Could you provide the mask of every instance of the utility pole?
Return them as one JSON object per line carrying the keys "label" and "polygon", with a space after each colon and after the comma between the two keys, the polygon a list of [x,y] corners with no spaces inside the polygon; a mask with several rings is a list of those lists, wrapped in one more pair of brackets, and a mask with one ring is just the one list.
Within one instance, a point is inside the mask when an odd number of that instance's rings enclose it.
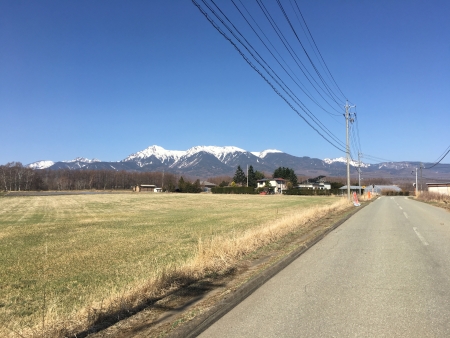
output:
{"label": "utility pole", "polygon": [[423,191],[423,180],[422,175],[423,163],[420,163],[420,174],[421,186],[420,190],[422,194]]}
{"label": "utility pole", "polygon": [[416,183],[415,192],[415,196],[417,196],[418,192],[418,175],[417,171],[418,171],[416,167]]}
{"label": "utility pole", "polygon": [[347,196],[349,201],[351,201],[350,188],[350,154],[349,135],[349,121],[353,123],[353,119],[351,119],[349,111],[350,107],[351,108],[356,106],[349,106],[348,101],[346,101],[345,109],[346,127],[346,145],[347,165]]}
{"label": "utility pole", "polygon": [[358,152],[358,179],[359,191],[359,195],[361,195],[361,162],[360,158],[361,154],[362,153]]}
{"label": "utility pole", "polygon": [[249,168],[247,163],[247,188],[248,186],[248,168]]}
{"label": "utility pole", "polygon": [[415,196],[417,196],[418,192],[418,170],[417,166],[413,172],[411,172],[412,175],[415,170],[415,174],[416,178],[414,188],[415,186]]}

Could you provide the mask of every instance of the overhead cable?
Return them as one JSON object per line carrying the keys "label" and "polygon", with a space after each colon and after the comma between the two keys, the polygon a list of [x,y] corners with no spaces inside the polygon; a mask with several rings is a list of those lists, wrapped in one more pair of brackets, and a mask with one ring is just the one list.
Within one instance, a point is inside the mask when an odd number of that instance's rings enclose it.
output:
{"label": "overhead cable", "polygon": [[[291,46],[271,15],[261,0],[256,0],[260,8],[273,29],[288,52],[301,71],[307,79],[310,84],[324,101],[333,109],[338,112],[339,112],[322,94],[315,86],[319,87],[323,93],[331,99],[336,102],[330,95],[327,91],[324,90],[311,74],[301,60],[297,54],[292,46]],[[316,86],[312,83],[313,80]],[[339,108],[342,106],[338,104]]]}
{"label": "overhead cable", "polygon": [[[240,49],[236,44],[217,24],[208,14],[201,6],[196,0],[191,0],[194,4],[205,17],[222,36],[233,45],[233,46],[244,59],[271,87],[289,106],[293,110],[314,130],[325,140],[338,150],[345,152],[345,150],[337,145],[331,141],[318,130],[295,108],[269,80],[250,60]],[[267,70],[266,71],[274,80],[282,89],[283,87],[273,77]],[[301,106],[299,106],[301,110],[309,116],[305,108]],[[213,12],[208,4],[205,3],[205,0],[201,1]],[[259,60],[252,55],[252,56],[259,64]],[[289,93],[285,91],[291,99],[293,99]]]}
{"label": "overhead cable", "polygon": [[346,98],[346,96],[342,91],[336,82],[323,57],[316,43],[314,38],[311,33],[307,24],[298,5],[297,0],[294,0],[295,3],[298,10],[306,27],[309,34],[320,56],[323,63],[324,64],[336,87],[342,95],[345,100]]}
{"label": "overhead cable", "polygon": [[[213,0],[211,1],[217,9],[225,18],[231,25],[233,29],[231,29],[215,11],[204,0],[202,1],[212,13],[233,36],[247,51],[253,58],[266,72],[289,97],[314,121],[318,126],[321,129],[336,142],[341,144],[339,145],[344,146],[346,145],[341,141],[311,112],[295,94],[284,82],[253,47],[234,25],[223,12],[215,3]],[[248,45],[244,44],[240,38],[236,36],[235,32],[242,37],[242,38]],[[258,59],[250,50],[251,48],[258,57]],[[270,72],[265,68],[269,68],[271,72]],[[265,67],[262,63],[263,63],[267,66]]]}

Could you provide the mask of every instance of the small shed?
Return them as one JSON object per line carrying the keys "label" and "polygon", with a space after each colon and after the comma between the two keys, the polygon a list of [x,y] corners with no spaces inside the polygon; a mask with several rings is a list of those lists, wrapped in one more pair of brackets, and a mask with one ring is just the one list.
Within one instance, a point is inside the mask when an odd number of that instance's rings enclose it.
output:
{"label": "small shed", "polygon": [[450,183],[426,183],[429,192],[437,193],[446,195],[450,195]]}
{"label": "small shed", "polygon": [[156,185],[144,184],[141,184],[133,186],[133,191],[137,192],[141,192],[145,191],[154,192],[156,188]]}

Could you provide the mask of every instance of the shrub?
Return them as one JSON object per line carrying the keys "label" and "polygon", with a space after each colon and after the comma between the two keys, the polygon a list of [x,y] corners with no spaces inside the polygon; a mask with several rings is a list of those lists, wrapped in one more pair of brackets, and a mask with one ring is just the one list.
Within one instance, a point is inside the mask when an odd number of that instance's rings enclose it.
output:
{"label": "shrub", "polygon": [[321,196],[322,195],[327,196],[331,194],[330,190],[307,189],[306,189],[289,189],[282,192],[286,195],[317,195]]}
{"label": "shrub", "polygon": [[211,192],[217,194],[256,194],[255,188],[251,187],[243,187],[235,186],[233,187],[215,187],[211,188]]}

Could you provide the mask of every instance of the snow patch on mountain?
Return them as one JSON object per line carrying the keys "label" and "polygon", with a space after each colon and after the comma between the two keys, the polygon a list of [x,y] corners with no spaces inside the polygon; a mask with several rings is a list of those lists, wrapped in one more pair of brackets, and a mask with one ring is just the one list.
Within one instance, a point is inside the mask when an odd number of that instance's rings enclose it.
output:
{"label": "snow patch on mountain", "polygon": [[76,157],[76,158],[72,160],[62,161],[60,162],[69,163],[79,162],[86,163],[90,163],[101,162],[101,160],[95,158],[91,159],[89,159],[82,157]]}
{"label": "snow patch on mountain", "polygon": [[252,154],[260,158],[264,158],[267,154],[272,153],[283,153],[282,151],[275,149],[268,149],[261,152],[252,152]]}
{"label": "snow patch on mountain", "polygon": [[43,160],[41,161],[37,161],[27,165],[27,167],[31,168],[32,169],[45,169],[50,167],[55,164],[55,162],[47,160]]}
{"label": "snow patch on mountain", "polygon": [[222,147],[216,146],[198,146],[190,148],[188,151],[187,149],[186,155],[190,156],[203,151],[211,154],[221,161],[228,155],[236,153],[245,153],[246,151],[240,148],[232,146],[226,146]]}
{"label": "snow patch on mountain", "polygon": [[[338,158],[333,159],[325,158],[323,161],[328,164],[331,164],[337,162],[343,163],[347,163],[347,159],[344,157],[340,157]],[[350,160],[350,164],[351,166],[358,167],[359,165],[358,161],[356,161]],[[370,166],[370,164],[368,164],[361,162],[360,166],[363,168],[366,168]]]}

